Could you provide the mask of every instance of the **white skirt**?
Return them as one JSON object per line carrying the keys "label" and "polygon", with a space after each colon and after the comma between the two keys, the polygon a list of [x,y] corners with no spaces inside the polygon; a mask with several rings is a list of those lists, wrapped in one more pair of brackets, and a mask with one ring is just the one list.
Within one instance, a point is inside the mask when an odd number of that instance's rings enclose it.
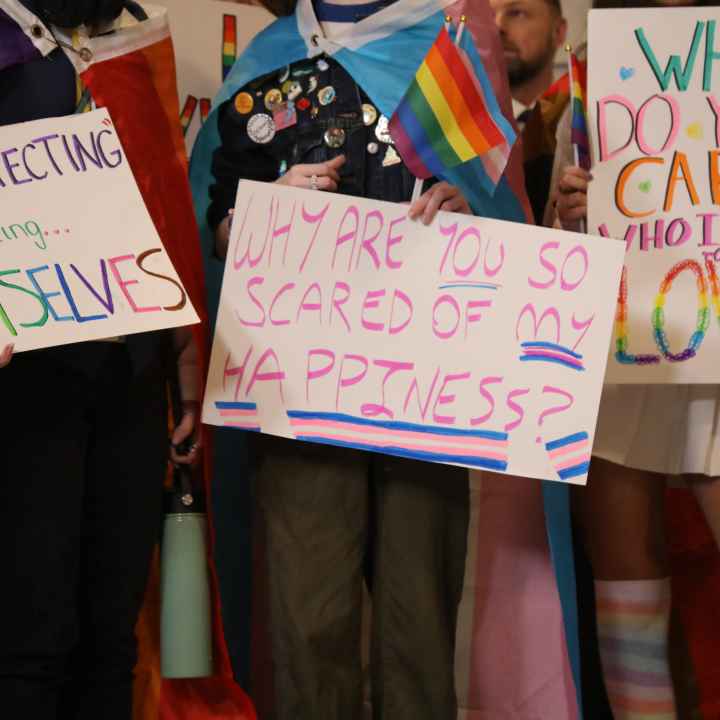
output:
{"label": "white skirt", "polygon": [[603,389],[593,455],[624,466],[661,473],[675,475],[686,473],[720,476],[720,385],[606,385]]}

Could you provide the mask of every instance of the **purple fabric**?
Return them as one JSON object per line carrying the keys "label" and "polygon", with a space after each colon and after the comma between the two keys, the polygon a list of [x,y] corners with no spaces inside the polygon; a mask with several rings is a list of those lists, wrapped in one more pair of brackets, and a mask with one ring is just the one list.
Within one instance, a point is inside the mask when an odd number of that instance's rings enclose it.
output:
{"label": "purple fabric", "polygon": [[4,11],[0,9],[0,71],[13,65],[26,62],[41,55],[32,42],[23,31]]}

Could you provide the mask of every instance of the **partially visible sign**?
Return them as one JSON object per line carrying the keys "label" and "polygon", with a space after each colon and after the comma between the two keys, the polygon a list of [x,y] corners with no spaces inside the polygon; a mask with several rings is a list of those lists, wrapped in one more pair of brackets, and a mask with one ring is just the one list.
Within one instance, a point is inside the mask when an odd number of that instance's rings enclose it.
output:
{"label": "partially visible sign", "polygon": [[0,348],[13,341],[16,352],[57,345],[192,324],[200,322],[162,244],[136,184],[112,122],[106,110],[3,127],[0,143]]}

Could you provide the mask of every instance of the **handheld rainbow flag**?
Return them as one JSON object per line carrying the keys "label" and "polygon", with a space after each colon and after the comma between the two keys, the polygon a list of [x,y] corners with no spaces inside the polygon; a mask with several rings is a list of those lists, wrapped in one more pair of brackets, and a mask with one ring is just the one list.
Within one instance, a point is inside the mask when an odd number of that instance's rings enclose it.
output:
{"label": "handheld rainbow flag", "polygon": [[586,170],[590,170],[591,164],[589,137],[585,109],[585,94],[583,89],[585,73],[580,63],[571,48],[567,45],[569,69],[572,120],[571,141],[574,147],[576,164]]}
{"label": "handheld rainbow flag", "polygon": [[467,33],[462,37],[462,24],[458,33],[459,43],[454,44],[446,27],[441,29],[390,121],[390,133],[401,156],[412,173],[418,178],[441,177],[444,171],[480,157],[486,170],[488,182],[487,190],[492,194],[501,179],[516,135],[503,116],[481,62]]}

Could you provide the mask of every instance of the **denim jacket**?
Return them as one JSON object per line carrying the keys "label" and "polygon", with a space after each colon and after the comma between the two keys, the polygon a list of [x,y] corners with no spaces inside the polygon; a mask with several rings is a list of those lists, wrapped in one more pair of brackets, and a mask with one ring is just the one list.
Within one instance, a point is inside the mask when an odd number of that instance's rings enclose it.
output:
{"label": "denim jacket", "polygon": [[[343,67],[329,56],[299,61],[280,71],[261,77],[242,88],[219,109],[218,118],[221,144],[214,154],[212,170],[216,183],[210,187],[211,204],[208,213],[208,223],[214,229],[234,206],[238,180],[243,179],[272,182],[295,164],[320,163],[344,153],[348,160],[341,170],[340,193],[395,202],[409,201],[415,180],[401,160],[390,140],[386,127],[387,119],[382,117],[371,100]],[[277,91],[281,92],[283,105],[279,109],[266,101],[279,98]],[[280,130],[286,118],[290,118],[290,125]],[[266,135],[256,131],[258,126]]]}

